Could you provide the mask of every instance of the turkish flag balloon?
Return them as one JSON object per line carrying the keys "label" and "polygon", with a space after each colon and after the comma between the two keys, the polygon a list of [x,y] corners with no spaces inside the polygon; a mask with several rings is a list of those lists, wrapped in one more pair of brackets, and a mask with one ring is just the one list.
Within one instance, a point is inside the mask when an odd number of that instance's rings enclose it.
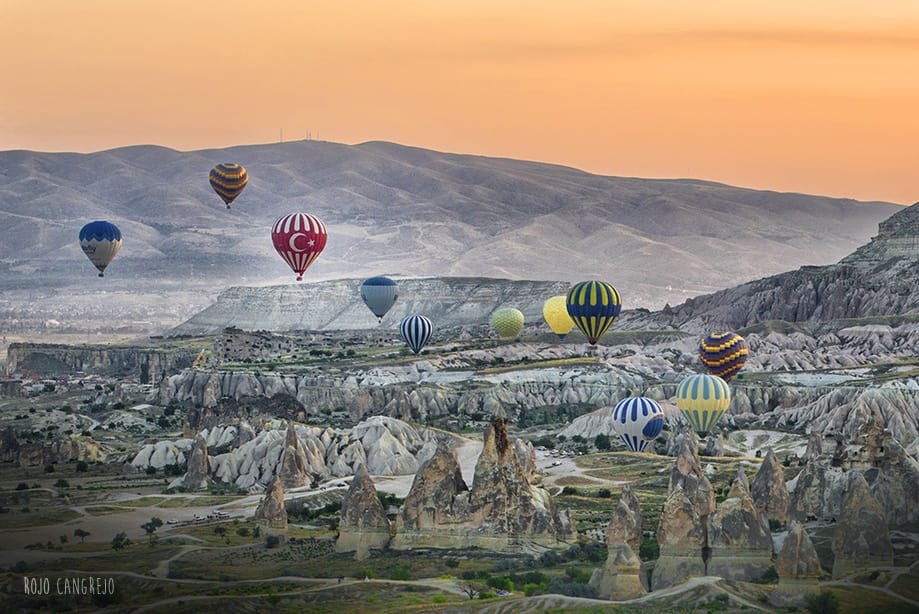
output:
{"label": "turkish flag balloon", "polygon": [[297,281],[301,281],[304,272],[321,253],[327,243],[327,231],[323,222],[318,218],[309,214],[293,213],[280,218],[274,225],[272,229],[272,240],[275,248],[278,253],[298,275]]}

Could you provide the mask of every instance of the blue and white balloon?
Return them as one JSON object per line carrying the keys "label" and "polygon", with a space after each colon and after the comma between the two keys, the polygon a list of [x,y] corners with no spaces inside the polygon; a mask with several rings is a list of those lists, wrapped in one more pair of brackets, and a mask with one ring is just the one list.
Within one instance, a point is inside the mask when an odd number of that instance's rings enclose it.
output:
{"label": "blue and white balloon", "polygon": [[107,221],[93,221],[83,226],[79,234],[79,239],[82,250],[99,272],[99,277],[103,277],[105,270],[122,246],[122,236],[120,230],[113,224]]}
{"label": "blue and white balloon", "polygon": [[634,452],[642,452],[662,431],[664,424],[664,412],[660,405],[654,400],[644,397],[628,397],[618,402],[614,409],[612,416],[614,429],[629,449]]}
{"label": "blue and white balloon", "polygon": [[429,340],[432,334],[433,328],[431,321],[424,316],[415,314],[407,317],[402,320],[400,324],[400,334],[403,340],[412,350],[416,355],[420,353],[423,348]]}

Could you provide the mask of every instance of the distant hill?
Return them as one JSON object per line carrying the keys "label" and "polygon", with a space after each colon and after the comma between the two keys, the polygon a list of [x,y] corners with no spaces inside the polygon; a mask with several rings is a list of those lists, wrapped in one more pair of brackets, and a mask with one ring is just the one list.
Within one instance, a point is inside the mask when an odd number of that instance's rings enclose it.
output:
{"label": "distant hill", "polygon": [[[137,146],[89,154],[0,151],[0,289],[5,297],[53,289],[51,293],[33,296],[30,309],[57,305],[61,296],[78,300],[103,289],[126,291],[125,300],[167,304],[173,291],[194,289],[203,305],[228,286],[294,282],[284,262],[273,252],[269,226],[283,214],[300,210],[323,218],[331,235],[325,252],[307,273],[304,282],[382,274],[494,277],[572,281],[589,278],[609,279],[622,291],[627,306],[656,307],[805,264],[832,263],[868,240],[878,223],[899,209],[898,205],[751,190],[696,180],[653,180],[599,176],[564,167],[524,161],[449,154],[381,142],[349,146],[316,140],[187,152],[152,146]],[[119,225],[125,236],[124,248],[101,281],[80,251],[76,236],[83,223],[105,218]],[[249,185],[229,212],[207,183],[207,172],[216,162],[239,162],[249,170]]]}
{"label": "distant hill", "polygon": [[[215,334],[230,326],[246,330],[265,330],[279,332],[302,330],[340,330],[373,329],[378,327],[378,320],[359,299],[360,279],[319,281],[308,285],[283,285],[268,287],[233,287],[221,293],[216,302],[169,332],[171,336],[185,335],[198,336]],[[403,317],[417,313],[430,317],[435,324],[435,338],[446,329],[461,327],[490,326],[492,312],[502,307],[516,307],[524,313],[527,324],[543,325],[542,306],[547,297],[566,293],[569,285],[564,282],[451,277],[398,279],[400,297],[381,322],[382,329],[395,329]]]}

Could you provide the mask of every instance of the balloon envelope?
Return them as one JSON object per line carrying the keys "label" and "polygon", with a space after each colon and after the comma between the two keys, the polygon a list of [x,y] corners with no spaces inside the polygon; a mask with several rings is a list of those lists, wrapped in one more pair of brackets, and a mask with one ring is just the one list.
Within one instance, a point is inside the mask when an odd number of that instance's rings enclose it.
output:
{"label": "balloon envelope", "polygon": [[380,277],[369,278],[363,281],[360,287],[360,295],[363,301],[371,311],[381,321],[383,316],[388,312],[398,298],[398,287],[395,281],[387,277]]}
{"label": "balloon envelope", "polygon": [[725,381],[729,381],[743,368],[748,356],[749,350],[746,341],[738,334],[729,331],[710,334],[701,341],[699,348],[699,358],[710,374],[720,377]]}
{"label": "balloon envelope", "polygon": [[412,350],[417,355],[423,348],[430,338],[433,330],[432,322],[427,318],[418,314],[405,317],[400,324],[400,334],[403,340]]}
{"label": "balloon envelope", "polygon": [[662,431],[664,424],[664,412],[660,405],[654,400],[643,397],[629,397],[620,401],[615,407],[612,415],[614,428],[616,432],[631,451],[636,452],[643,452],[648,446]]}
{"label": "balloon envelope", "polygon": [[226,204],[228,209],[231,202],[240,194],[247,184],[248,178],[246,170],[243,166],[233,163],[222,163],[215,166],[209,173],[209,181],[211,186]]}
{"label": "balloon envelope", "polygon": [[584,333],[591,345],[595,345],[600,337],[610,326],[621,311],[621,296],[617,289],[610,284],[600,281],[585,281],[577,284],[568,291],[566,299],[566,305],[568,313],[578,328]]}
{"label": "balloon envelope", "polygon": [[516,337],[521,331],[524,325],[525,320],[522,312],[515,308],[503,308],[495,311],[492,317],[492,325],[502,339],[508,339]]}
{"label": "balloon envelope", "polygon": [[707,433],[729,407],[731,399],[730,390],[726,382],[719,377],[705,374],[697,374],[689,377],[682,381],[678,387],[676,395],[677,406],[696,431],[701,434]]}
{"label": "balloon envelope", "polygon": [[122,246],[122,236],[120,230],[113,224],[107,221],[93,221],[83,226],[79,234],[80,245],[82,250],[99,271],[99,276],[102,277],[107,266],[111,262]]}
{"label": "balloon envelope", "polygon": [[272,229],[272,241],[277,252],[288,264],[294,272],[298,274],[297,281],[301,281],[304,272],[318,257],[325,247],[327,240],[327,231],[325,226],[319,218],[308,214],[294,213],[284,216],[277,220]]}
{"label": "balloon envelope", "polygon": [[552,331],[562,339],[568,334],[575,324],[568,312],[566,302],[568,298],[564,295],[558,295],[550,298],[546,300],[543,306],[543,314],[546,322]]}

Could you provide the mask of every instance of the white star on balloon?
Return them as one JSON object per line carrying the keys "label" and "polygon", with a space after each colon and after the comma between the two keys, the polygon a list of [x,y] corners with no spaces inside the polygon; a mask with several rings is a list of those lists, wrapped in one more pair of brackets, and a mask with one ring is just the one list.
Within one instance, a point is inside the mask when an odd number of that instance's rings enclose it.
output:
{"label": "white star on balloon", "polygon": [[310,246],[314,246],[315,242],[314,240],[310,240],[308,244]]}

